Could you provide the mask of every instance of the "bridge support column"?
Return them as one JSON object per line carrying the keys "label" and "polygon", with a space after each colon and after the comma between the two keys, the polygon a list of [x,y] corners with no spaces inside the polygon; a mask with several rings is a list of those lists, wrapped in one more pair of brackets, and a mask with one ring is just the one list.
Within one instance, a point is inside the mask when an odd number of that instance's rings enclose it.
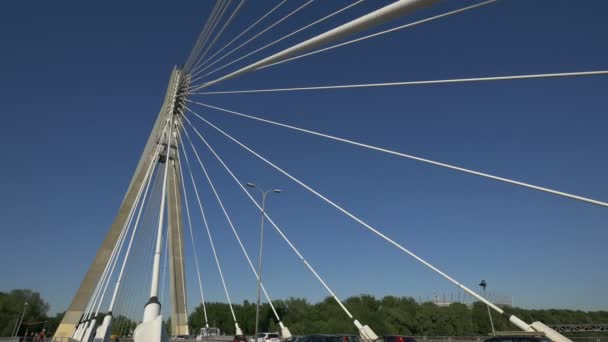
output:
{"label": "bridge support column", "polygon": [[[170,293],[171,299],[171,335],[189,335],[187,309],[183,247],[184,242],[183,235],[183,227],[181,201],[181,185],[179,156],[175,152],[169,166],[170,172],[167,180],[168,184],[167,199],[169,231],[168,230],[169,262]],[[173,144],[177,144],[176,140]]]}
{"label": "bridge support column", "polygon": [[173,105],[177,89],[177,82],[180,71],[174,68],[171,77],[164,102],[130,183],[117,215],[84,278],[54,335],[56,341],[71,337],[80,322],[81,318],[108,261],[122,229],[134,204],[139,189],[144,179],[145,174],[151,162],[157,162],[156,160],[152,161],[151,157],[161,139],[161,132],[166,119],[173,111]]}

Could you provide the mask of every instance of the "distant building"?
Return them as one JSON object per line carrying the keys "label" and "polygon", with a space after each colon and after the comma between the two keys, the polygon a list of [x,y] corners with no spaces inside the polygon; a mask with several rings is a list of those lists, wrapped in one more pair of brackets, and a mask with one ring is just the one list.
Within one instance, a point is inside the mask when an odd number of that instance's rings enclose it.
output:
{"label": "distant building", "polygon": [[[460,293],[456,294],[452,294],[440,296],[436,295],[431,299],[427,298],[426,302],[431,302],[438,306],[443,307],[448,306],[454,303],[461,303],[466,305],[470,307],[477,301],[475,298],[465,293]],[[513,297],[511,296],[499,295],[491,293],[488,293],[486,298],[499,307],[513,307]],[[424,302],[423,301],[419,299],[420,302]]]}

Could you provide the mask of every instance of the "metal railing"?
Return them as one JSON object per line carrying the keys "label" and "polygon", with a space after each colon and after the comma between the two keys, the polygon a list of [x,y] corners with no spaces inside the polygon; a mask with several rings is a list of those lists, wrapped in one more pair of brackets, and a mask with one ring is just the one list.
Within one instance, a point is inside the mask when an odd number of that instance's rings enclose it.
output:
{"label": "metal railing", "polygon": [[[419,342],[482,342],[491,336],[413,336]],[[608,342],[608,336],[602,336],[580,337],[571,337],[567,337],[574,342]]]}
{"label": "metal railing", "polygon": [[[419,342],[482,342],[491,336],[413,336]],[[29,337],[0,337],[0,342],[38,342],[36,341],[45,342],[73,342],[74,340],[69,337],[47,337],[42,340],[36,340],[36,337],[27,336]],[[568,337],[574,342],[608,342],[608,336],[592,336],[590,337]],[[215,339],[213,337],[208,337],[203,341],[210,342],[226,342],[226,338],[222,339],[221,338]],[[122,337],[117,339],[120,342],[131,342],[134,340],[129,337]],[[178,340],[185,342],[196,342],[196,339],[187,339],[185,340]]]}

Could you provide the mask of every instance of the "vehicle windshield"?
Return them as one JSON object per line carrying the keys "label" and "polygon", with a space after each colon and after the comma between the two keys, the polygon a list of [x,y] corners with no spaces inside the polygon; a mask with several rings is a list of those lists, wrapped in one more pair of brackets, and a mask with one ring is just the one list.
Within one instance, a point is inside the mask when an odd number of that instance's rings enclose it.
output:
{"label": "vehicle windshield", "polygon": [[273,334],[268,334],[268,337],[271,338],[279,338],[279,335],[275,333],[271,333]]}

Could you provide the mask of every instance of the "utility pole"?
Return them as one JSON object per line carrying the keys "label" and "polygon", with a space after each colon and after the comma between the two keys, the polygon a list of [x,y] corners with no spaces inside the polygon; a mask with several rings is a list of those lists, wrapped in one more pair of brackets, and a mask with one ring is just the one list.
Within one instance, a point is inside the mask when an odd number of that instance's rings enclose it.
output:
{"label": "utility pole", "polygon": [[[493,321],[490,308],[489,305],[486,305],[488,312],[489,320],[491,325],[492,335],[495,336],[495,329],[493,323]],[[482,289],[484,294],[484,297],[486,297],[486,288],[487,284],[485,280],[482,280],[479,285]]]}
{"label": "utility pole", "polygon": [[255,327],[254,342],[258,342],[259,316],[260,307],[261,291],[262,267],[264,226],[265,216],[265,204],[266,198],[269,193],[279,193],[283,191],[279,189],[267,190],[265,191],[252,183],[247,183],[246,185],[251,188],[256,188],[261,192],[262,196],[262,203],[261,220],[260,233],[259,256],[257,287],[257,295],[256,312]]}

